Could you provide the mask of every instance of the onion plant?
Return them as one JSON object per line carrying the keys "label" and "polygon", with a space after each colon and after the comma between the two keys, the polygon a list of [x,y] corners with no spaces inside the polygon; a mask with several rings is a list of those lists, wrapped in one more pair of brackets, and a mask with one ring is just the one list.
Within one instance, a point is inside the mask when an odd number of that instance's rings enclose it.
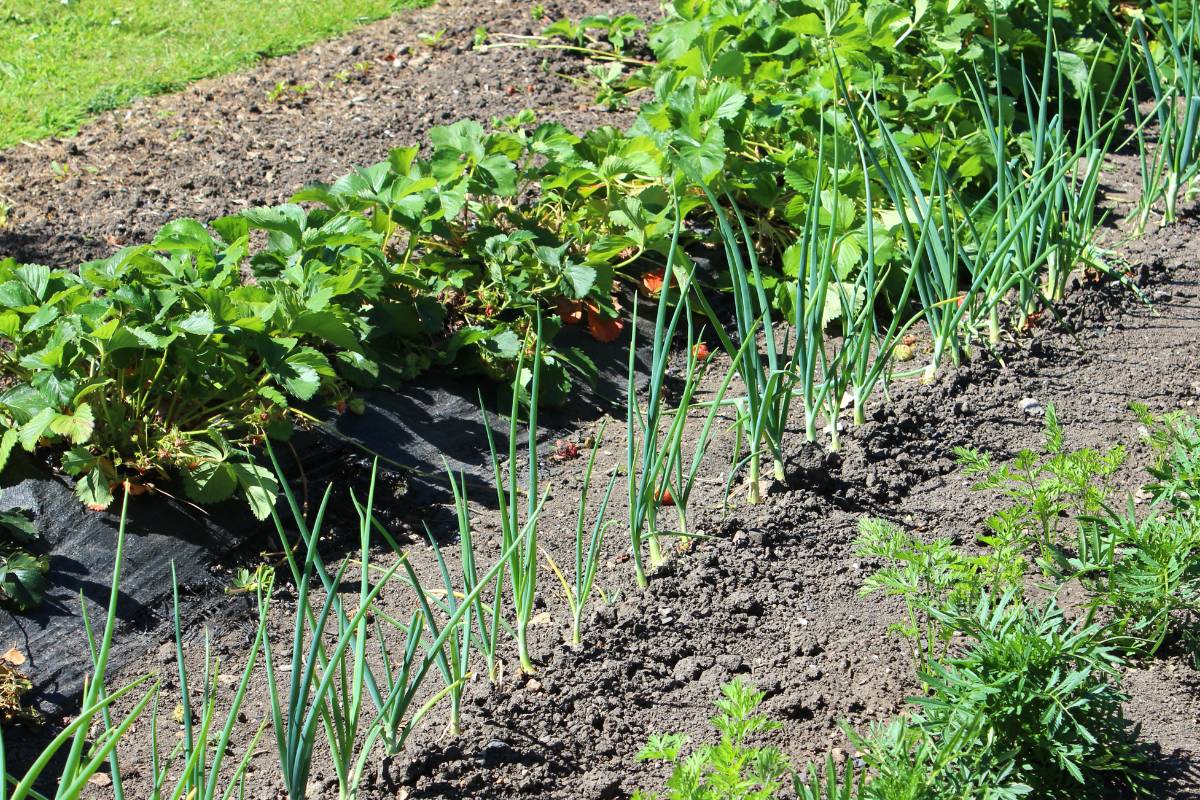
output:
{"label": "onion plant", "polygon": [[880,264],[877,253],[873,181],[869,177],[866,143],[860,139],[856,142],[859,161],[864,176],[865,234],[865,262],[856,279],[853,289],[861,295],[861,301],[853,313],[842,315],[842,350],[846,363],[840,373],[852,397],[854,423],[866,423],[866,404],[880,380],[888,375],[894,350],[917,318],[901,313],[907,308],[917,274],[915,269],[906,269],[903,287],[897,299],[890,304],[886,327],[879,325],[885,294],[882,290],[890,275],[890,270],[902,268],[898,263]]}
{"label": "onion plant", "polygon": [[[385,539],[404,566],[406,582],[416,594],[417,606],[406,624],[382,611],[378,611],[376,629],[382,663],[395,666],[384,673],[387,701],[378,704],[380,736],[389,755],[399,753],[412,730],[437,703],[449,695],[452,705],[449,728],[453,731],[460,726],[462,689],[469,676],[469,617],[482,615],[481,593],[488,587],[498,590],[513,547],[503,551],[498,562],[480,577],[474,559],[474,542],[470,537],[469,518],[465,512],[465,494],[459,495],[464,505],[459,520],[466,523],[466,538],[462,538],[463,558],[463,591],[448,592],[448,604],[442,606],[442,616],[436,615],[430,593],[424,589],[404,550],[368,509],[355,502],[358,513],[370,519],[370,524]],[[436,666],[447,684],[417,707],[417,702],[426,673]],[[385,621],[404,634],[404,647],[401,652],[389,647],[380,620]],[[499,601],[494,598],[492,607],[499,613]],[[494,635],[500,628],[497,621],[491,628]],[[442,553],[435,548],[435,558],[441,561]],[[493,635],[491,648],[494,656],[496,639]],[[451,486],[458,486],[451,472]]]}
{"label": "onion plant", "polygon": [[[1028,314],[1032,300],[1047,301],[1042,276],[1050,274],[1053,285],[1060,286],[1076,260],[1089,247],[1096,225],[1093,211],[1076,198],[1067,200],[1065,187],[1095,192],[1101,142],[1111,141],[1119,116],[1104,117],[1111,99],[1085,106],[1093,112],[1086,130],[1072,146],[1064,136],[1051,136],[1047,131],[1053,119],[1042,113],[1043,146],[1054,151],[1035,158],[1036,171],[1018,161],[1005,167],[1012,183],[1001,182],[982,200],[968,208],[960,202],[945,171],[935,156],[930,187],[925,189],[880,112],[868,97],[861,104],[882,146],[877,152],[855,113],[848,114],[870,168],[896,210],[922,319],[928,324],[933,341],[933,355],[923,375],[929,381],[947,356],[957,364],[968,351],[972,332],[985,318],[994,332],[999,330],[998,306],[1014,288],[1022,297],[1022,311]],[[993,132],[992,141],[998,155],[1016,146],[1003,132]],[[1042,238],[1041,229],[1046,227],[1072,237],[1068,245],[1056,237]],[[1044,90],[1038,97],[1043,107],[1049,94]],[[1081,169],[1081,161],[1090,155],[1093,159]],[[1051,270],[1052,253],[1057,263]]]}
{"label": "onion plant", "polygon": [[884,151],[879,155],[867,144],[869,140],[853,114],[849,115],[877,178],[888,195],[898,218],[920,314],[928,326],[933,344],[932,358],[924,374],[926,380],[932,379],[943,357],[948,353],[957,364],[965,350],[960,334],[963,303],[959,303],[959,277],[964,267],[963,252],[953,211],[955,207],[945,175],[935,154],[932,186],[926,190],[875,105],[868,99],[863,104],[875,124]]}
{"label": "onion plant", "polygon": [[[1197,62],[1197,45],[1200,38],[1197,16],[1200,4],[1193,0],[1185,10],[1177,0],[1168,4],[1155,4],[1152,12],[1158,22],[1155,41],[1149,42],[1143,19],[1135,19],[1133,24],[1140,46],[1146,81],[1152,92],[1153,108],[1143,116],[1135,87],[1132,106],[1139,123],[1136,130],[1142,182],[1142,193],[1135,227],[1139,234],[1145,230],[1152,209],[1161,202],[1163,207],[1162,224],[1169,224],[1176,219],[1180,193],[1191,187],[1200,171],[1200,66]],[[1151,120],[1158,123],[1157,141],[1151,150],[1146,141],[1144,128]]]}
{"label": "onion plant", "polygon": [[[222,722],[217,719],[216,704],[221,695],[217,679],[220,671],[220,661],[212,658],[209,637],[205,635],[202,701],[198,716],[192,707],[189,670],[184,660],[178,586],[174,564],[172,564],[172,587],[176,661],[179,677],[180,706],[183,717],[183,736],[164,760],[159,750],[157,704],[152,720],[151,760],[152,764],[150,798],[193,798],[200,800],[226,800],[237,792],[242,796],[246,771],[267,724],[266,718],[258,727],[242,757],[226,780],[224,792],[220,787],[220,773],[226,756],[230,754],[232,734],[244,703],[251,679],[258,665],[258,654],[266,637],[267,609],[265,598],[269,597],[273,586],[273,575],[257,588],[260,610],[259,621],[242,674]],[[172,785],[168,779],[171,764],[178,759],[182,762],[181,773]],[[120,770],[115,763],[112,775],[115,799],[119,800]]]}
{"label": "onion plant", "polygon": [[[424,629],[433,614],[418,612],[409,627],[404,662],[394,667],[384,648],[386,698],[366,662],[366,621],[380,592],[403,564],[420,600],[424,592],[404,554],[372,585],[368,546],[370,530],[383,528],[370,512],[375,476],[366,507],[352,497],[360,515],[361,571],[357,609],[348,615],[336,592],[353,560],[347,559],[331,577],[316,550],[330,494],[327,490],[310,526],[285,480],[280,482],[305,548],[302,564],[294,557],[278,512],[271,511],[289,563],[299,577],[291,662],[285,666],[276,660],[266,629],[271,583],[258,587],[259,623],[246,665],[223,722],[217,716],[219,665],[206,645],[200,706],[193,705],[190,687],[195,686],[183,661],[177,589],[175,593],[176,658],[179,664],[185,727],[179,741],[164,757],[159,747],[158,688],[146,675],[108,694],[103,685],[114,632],[125,538],[125,510],[123,506],[107,617],[102,636],[96,637],[85,612],[85,630],[93,656],[93,676],[85,683],[83,709],[50,743],[21,777],[8,774],[2,735],[0,741],[0,800],[43,800],[33,786],[65,747],[54,797],[60,800],[79,797],[88,781],[107,761],[113,768],[113,793],[118,800],[126,792],[115,754],[116,745],[153,702],[149,797],[179,799],[244,797],[244,776],[268,721],[263,722],[221,791],[222,766],[261,648],[269,693],[269,719],[274,731],[287,797],[306,798],[318,724],[324,725],[341,797],[356,798],[363,773],[379,741],[388,742],[391,751],[399,751],[411,730],[449,691],[448,687],[416,703],[424,680],[452,636],[461,635],[468,609],[473,608],[484,588],[494,583],[520,543],[514,541],[460,599],[426,647],[421,647]],[[128,713],[117,722],[104,714],[112,705],[137,692],[143,692]],[[319,606],[313,598],[316,575],[326,594]],[[328,637],[329,617],[338,617],[336,636]],[[174,763],[181,764],[173,785],[168,779]],[[98,736],[88,736],[98,719],[103,719]],[[367,712],[373,699],[376,713]]]}
{"label": "onion plant", "polygon": [[[418,705],[424,679],[438,662],[450,637],[460,634],[467,612],[510,559],[522,542],[507,543],[498,560],[461,599],[423,649],[418,645],[431,618],[420,612],[406,629],[407,640],[402,663],[393,664],[386,646],[381,644],[385,673],[383,682],[377,680],[366,660],[366,617],[375,612],[375,599],[402,566],[419,597],[424,592],[404,552],[372,587],[370,580],[369,532],[384,529],[373,514],[374,471],[365,505],[351,495],[360,523],[360,577],[357,609],[350,615],[336,595],[351,562],[348,558],[333,577],[328,574],[316,549],[330,494],[327,490],[309,526],[286,482],[280,482],[306,550],[303,565],[293,559],[279,515],[272,512],[289,564],[299,576],[296,618],[286,699],[279,690],[282,682],[268,639],[263,642],[272,718],[286,789],[290,798],[305,797],[318,723],[324,725],[339,784],[339,795],[356,798],[362,776],[377,743],[382,741],[390,752],[399,752],[412,729],[451,691],[451,686],[434,693]],[[315,575],[325,589],[325,599],[318,607],[311,597]],[[323,640],[331,616],[337,617],[336,636],[328,646]],[[368,698],[374,703],[374,714],[367,713]]]}
{"label": "onion plant", "polygon": [[548,564],[561,583],[572,619],[570,643],[577,648],[582,642],[582,618],[591,596],[602,552],[604,534],[613,521],[605,519],[609,502],[619,474],[614,470],[610,477],[589,534],[585,533],[588,498],[596,459],[604,433],[606,424],[602,424],[591,449],[585,470],[577,508],[574,556],[574,571],[570,582],[549,553],[545,555]]}
{"label": "onion plant", "polygon": [[[692,175],[693,182],[702,189],[714,214],[730,272],[735,310],[737,346],[718,323],[713,326],[725,349],[734,359],[745,393],[737,404],[740,410],[739,433],[745,431],[748,450],[747,501],[753,504],[761,500],[760,468],[762,459],[768,455],[772,460],[774,478],[782,482],[785,478],[782,444],[792,397],[791,380],[775,337],[772,308],[750,230],[732,195],[727,193],[726,199],[737,222],[737,232],[715,193],[706,182]],[[757,339],[760,328],[763,336],[763,348],[759,349]]]}
{"label": "onion plant", "polygon": [[[342,798],[354,795],[370,747],[359,747],[366,671],[366,618],[377,595],[403,562],[397,561],[373,588],[369,583],[369,520],[360,520],[361,570],[359,605],[352,617],[338,611],[337,636],[329,652],[323,643],[338,591],[351,561],[346,559],[335,575],[315,616],[308,613],[316,607],[312,595],[314,574],[318,571],[316,550],[332,486],[326,490],[311,528],[298,512],[295,517],[306,552],[298,571],[297,599],[289,669],[278,666],[268,637],[263,643],[272,720],[285,789],[292,800],[305,797],[318,727],[323,722]],[[289,564],[297,568],[277,512],[271,509]],[[287,696],[280,694],[283,673],[287,673]],[[375,724],[369,736],[375,738],[382,730]],[[355,764],[355,752],[361,753]]]}
{"label": "onion plant", "polygon": [[[989,341],[998,342],[1001,334],[1001,304],[1008,289],[1016,280],[1022,323],[1040,304],[1062,301],[1071,269],[1083,260],[1100,265],[1092,251],[1094,234],[1097,228],[1096,209],[1104,153],[1110,148],[1118,126],[1120,106],[1113,86],[1098,95],[1092,88],[1099,55],[1089,64],[1080,64],[1087,77],[1070,81],[1080,96],[1078,109],[1071,115],[1066,106],[1068,79],[1062,66],[1063,55],[1057,48],[1048,25],[1040,81],[1036,84],[1022,60],[1020,78],[1029,125],[1027,149],[1005,122],[999,87],[990,101],[977,74],[971,86],[997,169],[994,189],[964,214],[966,237],[973,250],[972,267],[988,276],[968,304],[986,310]],[[1073,115],[1078,121],[1076,133],[1071,134],[1066,120]],[[1121,64],[1128,58],[1128,45],[1120,53]],[[994,68],[999,75],[1002,67],[997,54]],[[993,243],[1008,243],[1008,247],[992,250]],[[988,262],[999,259],[996,269]]]}
{"label": "onion plant", "polygon": [[[360,570],[358,605],[351,615],[337,594],[352,560],[347,558],[332,577],[316,549],[332,487],[326,490],[310,526],[285,480],[280,481],[295,525],[306,548],[303,564],[294,559],[280,515],[272,508],[271,514],[298,591],[291,656],[286,703],[279,690],[282,681],[268,639],[263,644],[273,727],[286,790],[290,799],[305,797],[318,724],[324,729],[341,798],[356,798],[361,779],[376,742],[393,733],[400,739],[445,695],[440,693],[410,715],[413,695],[435,660],[428,654],[414,666],[411,660],[396,667],[412,679],[398,682],[391,673],[392,663],[385,660],[386,686],[405,689],[384,696],[366,657],[367,615],[373,613],[374,600],[406,560],[401,556],[373,587],[370,582],[371,565],[369,551],[370,532],[376,523],[371,513],[375,483],[374,469],[365,507],[351,494],[359,518]],[[319,607],[312,598],[314,576],[319,580],[326,597]],[[332,646],[326,642],[331,616],[335,624]],[[368,714],[368,699],[374,702],[375,714]],[[452,632],[458,618],[454,618],[444,633]],[[432,648],[435,652],[445,642],[443,637]],[[275,460],[276,473],[283,474]]]}
{"label": "onion plant", "polygon": [[[369,583],[370,563],[367,554],[373,519],[350,494],[359,516],[360,569],[358,612],[349,614],[339,594],[341,579],[351,562],[348,558],[334,577],[330,575],[317,547],[332,486],[326,490],[310,525],[288,484],[270,443],[267,448],[300,541],[306,543],[304,563],[296,561],[279,514],[273,507],[270,513],[295,585],[304,589],[302,602],[297,601],[292,665],[300,664],[298,654],[303,645],[303,632],[308,631],[312,636],[303,677],[299,667],[294,667],[290,676],[286,730],[280,731],[281,715],[268,642],[266,649],[266,669],[272,697],[272,718],[281,762],[285,762],[285,784],[289,792],[303,790],[307,782],[297,776],[306,775],[316,732],[309,724],[319,718],[329,746],[341,797],[355,797],[369,747],[357,747],[364,722],[364,690],[371,699],[378,714],[365,733],[372,742],[377,737],[387,740],[391,693],[385,701],[378,679],[366,660],[366,616],[375,596],[400,565],[399,561],[372,590]],[[309,600],[314,575],[326,596],[322,607]],[[324,638],[331,616],[335,622],[337,637],[331,652]],[[375,472],[373,468],[368,496],[368,509],[374,500]],[[390,685],[393,677],[388,672],[386,682]]]}
{"label": "onion plant", "polygon": [[[687,328],[683,388],[665,436],[660,441],[661,490],[659,494],[660,505],[667,501],[676,509],[678,529],[672,533],[683,537],[692,536],[688,520],[688,510],[691,496],[699,479],[701,469],[715,434],[715,425],[720,410],[732,404],[727,398],[741,353],[753,345],[753,339],[745,341],[735,353],[719,385],[708,400],[697,402],[695,396],[708,365],[697,354],[696,339],[690,313],[687,318]],[[693,437],[691,459],[686,458],[683,451],[684,426],[691,408],[708,409],[698,433]],[[699,286],[693,286],[693,296],[703,299]]]}
{"label": "onion plant", "polygon": [[[448,637],[443,647],[433,652],[435,664],[445,683],[450,709],[447,733],[452,736],[461,733],[461,712],[464,687],[470,676],[470,660],[472,636],[472,615],[477,606],[468,606],[455,633]],[[459,607],[459,590],[452,578],[444,556],[436,539],[426,525],[426,533],[436,560],[445,593],[445,600],[439,612],[452,618]],[[419,602],[419,607],[433,640],[439,635],[438,614],[412,568],[405,559],[405,565]]]}
{"label": "onion plant", "polygon": [[[839,447],[839,418],[843,396],[849,387],[849,371],[844,368],[848,355],[854,352],[852,334],[861,331],[859,311],[868,306],[873,317],[873,298],[867,295],[861,271],[853,284],[839,279],[836,262],[839,236],[835,228],[843,195],[834,186],[830,192],[825,181],[829,170],[839,170],[839,138],[836,132],[828,139],[832,144],[832,158],[828,160],[825,150],[827,138],[822,125],[818,146],[815,175],[797,240],[784,254],[784,272],[796,275],[791,289],[793,306],[792,325],[796,338],[784,374],[785,396],[779,401],[785,421],[792,397],[799,395],[803,405],[806,441],[815,442],[817,438],[817,419],[824,412],[831,432],[831,450]],[[842,320],[842,344],[831,354],[827,329],[833,319]],[[785,334],[784,351],[791,345],[789,331]],[[868,216],[867,228],[873,223]]]}
{"label": "onion plant", "polygon": [[[741,357],[753,347],[755,324],[740,348],[734,348],[726,333],[718,327],[717,332],[734,359],[714,397],[707,401],[708,414],[695,442],[691,462],[682,455],[685,426],[706,365],[698,356],[691,302],[694,296],[711,320],[717,317],[693,281],[695,267],[678,246],[683,218],[677,205],[674,228],[664,271],[664,282],[657,299],[645,406],[639,400],[636,370],[638,301],[635,297],[631,329],[626,392],[626,464],[629,528],[632,558],[639,587],[648,585],[643,544],[652,566],[663,564],[658,511],[668,501],[676,507],[679,523],[678,535],[688,535],[686,509],[702,463],[712,439],[714,423]],[[673,410],[666,404],[666,387],[672,347],[680,322],[684,322],[686,363],[678,400]]]}
{"label": "onion plant", "polygon": [[[502,630],[503,583],[506,565],[502,564],[500,570],[489,587],[490,597],[485,601],[483,593],[477,596],[472,614],[476,621],[476,645],[484,657],[488,678],[494,685],[499,679],[497,648]],[[479,577],[465,481],[461,477],[457,480],[447,464],[446,469],[454,499],[460,546],[464,593],[470,593],[479,583]]]}
{"label": "onion plant", "polygon": [[[420,668],[423,663],[421,655],[426,618],[421,610],[412,613],[407,624],[401,624],[387,614],[379,613],[376,624],[376,634],[382,662],[395,667],[385,672],[384,681],[388,700],[379,707],[379,737],[387,754],[396,755],[401,751],[409,734],[429,709],[421,706],[415,714],[409,714],[416,695],[423,683],[424,675]],[[379,619],[385,619],[404,634],[404,648],[398,651],[390,647]],[[433,696],[433,702],[440,700],[443,695],[439,693]]]}
{"label": "onion plant", "polygon": [[484,411],[484,423],[496,487],[502,534],[502,548],[509,554],[507,569],[513,604],[513,628],[517,644],[520,667],[527,674],[535,671],[528,647],[528,627],[532,617],[537,588],[538,566],[538,520],[542,505],[539,490],[537,444],[537,409],[540,395],[542,326],[540,316],[536,322],[534,350],[529,385],[527,445],[529,462],[526,486],[527,510],[523,525],[518,501],[517,454],[522,385],[526,364],[523,351],[518,360],[517,374],[512,387],[512,402],[509,418],[508,457],[508,474],[506,482],[490,424]]}
{"label": "onion plant", "polygon": [[[638,321],[638,299],[635,295],[631,321],[626,394],[626,467],[631,553],[638,585],[644,588],[648,585],[643,553],[644,542],[652,565],[660,565],[664,560],[658,539],[657,512],[662,497],[659,465],[663,459],[660,445],[661,427],[665,412],[663,394],[667,373],[670,344],[680,317],[685,312],[685,302],[678,303],[668,323],[667,316],[671,286],[674,281],[673,268],[680,223],[677,219],[659,298],[653,336],[647,406],[643,411],[638,399],[636,369]],[[687,287],[681,287],[681,300]]]}
{"label": "onion plant", "polygon": [[[736,349],[722,381],[712,397],[702,403],[694,400],[706,367],[697,354],[689,293],[705,302],[697,287],[691,286],[692,271],[675,270],[681,296],[668,321],[666,314],[669,287],[665,284],[659,296],[645,406],[639,400],[636,381],[637,300],[634,305],[627,384],[626,426],[627,430],[626,466],[629,526],[633,561],[639,586],[647,586],[643,543],[652,567],[665,563],[660,540],[661,535],[690,536],[686,510],[713,437],[716,419],[723,406],[743,407],[740,399],[725,400],[740,357],[753,343],[753,336]],[[665,391],[671,347],[680,318],[686,320],[685,361],[678,399],[673,408],[666,404]],[[684,455],[684,436],[691,408],[708,408],[703,424],[693,440],[691,460]],[[663,505],[675,506],[678,523],[677,530],[663,531],[658,514]],[[744,420],[738,410],[739,444],[734,453],[740,449],[740,428]]]}

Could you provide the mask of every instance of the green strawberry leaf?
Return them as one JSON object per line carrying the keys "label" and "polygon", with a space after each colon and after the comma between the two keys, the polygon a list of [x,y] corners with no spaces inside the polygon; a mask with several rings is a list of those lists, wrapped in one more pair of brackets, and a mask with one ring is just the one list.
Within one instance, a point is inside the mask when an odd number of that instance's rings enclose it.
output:
{"label": "green strawberry leaf", "polygon": [[108,508],[112,503],[114,498],[109,485],[109,478],[105,471],[97,467],[90,470],[77,480],[75,487],[75,494],[90,510],[101,511]]}
{"label": "green strawberry leaf", "polygon": [[230,498],[235,492],[238,486],[237,476],[229,463],[225,461],[202,460],[192,468],[183,471],[182,478],[185,491],[189,498],[200,504],[213,504]]}
{"label": "green strawberry leaf", "polygon": [[8,555],[0,555],[0,597],[8,601],[21,611],[27,611],[38,606],[42,602],[47,584],[46,575],[49,569],[48,558],[38,557],[19,551]]}
{"label": "green strawberry leaf", "polygon": [[197,311],[190,314],[177,324],[178,330],[191,334],[202,336],[209,336],[215,331],[215,321],[210,311]]}
{"label": "green strawberry leaf", "polygon": [[17,428],[6,428],[0,440],[0,471],[2,471],[7,464],[14,446],[19,442],[19,432]]}
{"label": "green strawberry leaf", "polygon": [[0,512],[0,528],[3,528],[11,539],[23,544],[27,544],[37,541],[40,536],[29,512],[23,509],[12,510]]}
{"label": "green strawberry leaf", "polygon": [[270,470],[251,463],[240,463],[232,462],[227,465],[233,473],[247,500],[252,512],[257,519],[264,520],[269,516],[278,496],[279,486],[275,476]]}
{"label": "green strawberry leaf", "polygon": [[28,452],[33,452],[36,448],[39,441],[43,436],[57,415],[53,409],[48,407],[43,407],[19,429],[19,440],[24,449]]}
{"label": "green strawberry leaf", "polygon": [[73,415],[58,414],[50,422],[49,427],[52,432],[66,438],[71,444],[78,445],[84,444],[90,439],[95,428],[95,418],[91,409],[87,403],[82,403],[76,409]]}

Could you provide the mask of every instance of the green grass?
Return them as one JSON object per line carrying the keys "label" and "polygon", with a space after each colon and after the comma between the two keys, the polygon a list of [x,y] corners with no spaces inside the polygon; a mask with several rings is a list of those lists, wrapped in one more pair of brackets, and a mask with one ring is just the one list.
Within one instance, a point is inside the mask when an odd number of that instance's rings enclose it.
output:
{"label": "green grass", "polygon": [[0,147],[75,130],[94,115],[125,104],[139,96],[174,90],[196,79],[230,72],[266,56],[280,55],[388,15],[401,8],[426,4],[419,0],[206,0],[0,0],[0,101]]}

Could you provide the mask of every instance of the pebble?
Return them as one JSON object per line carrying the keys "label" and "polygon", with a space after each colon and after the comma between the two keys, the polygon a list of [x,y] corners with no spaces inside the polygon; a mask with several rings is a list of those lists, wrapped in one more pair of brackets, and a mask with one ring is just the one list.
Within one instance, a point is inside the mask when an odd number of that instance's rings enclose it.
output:
{"label": "pebble", "polygon": [[1036,416],[1043,414],[1043,407],[1039,401],[1033,398],[1027,398],[1020,399],[1018,405],[1021,411],[1030,416]]}
{"label": "pebble", "polygon": [[507,742],[499,739],[491,739],[477,755],[477,760],[482,761],[485,766],[494,766],[499,764],[508,759],[513,755],[513,751]]}
{"label": "pebble", "polygon": [[685,681],[695,680],[702,672],[712,666],[715,660],[710,657],[698,656],[690,656],[680,659],[673,668],[672,675],[676,680]]}

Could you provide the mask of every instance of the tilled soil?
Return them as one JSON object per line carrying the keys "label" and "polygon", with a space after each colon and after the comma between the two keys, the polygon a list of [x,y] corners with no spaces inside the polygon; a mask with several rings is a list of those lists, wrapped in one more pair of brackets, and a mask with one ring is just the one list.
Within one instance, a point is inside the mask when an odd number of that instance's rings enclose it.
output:
{"label": "tilled soil", "polygon": [[[869,568],[850,549],[863,515],[890,518],[925,536],[949,536],[969,545],[1000,500],[974,491],[953,462],[954,446],[973,446],[1002,459],[1040,440],[1041,418],[1022,409],[1023,399],[1055,404],[1071,447],[1126,445],[1130,462],[1119,476],[1118,491],[1133,492],[1144,482],[1147,453],[1127,404],[1140,399],[1157,411],[1194,408],[1200,397],[1200,220],[1189,215],[1177,225],[1127,243],[1111,232],[1114,264],[1123,258],[1149,303],[1111,282],[1079,285],[1061,309],[1062,321],[1016,337],[925,385],[909,380],[892,385],[890,401],[875,400],[867,425],[849,429],[837,456],[797,443],[789,454],[790,489],[775,487],[759,505],[720,509],[731,437],[721,434],[694,502],[694,529],[712,536],[675,548],[646,591],[637,589],[625,551],[623,483],[617,485],[599,587],[578,651],[563,643],[568,617],[554,575],[545,569],[533,648],[538,673],[525,678],[511,664],[498,688],[479,678],[469,685],[462,734],[446,736],[440,711],[415,732],[403,754],[372,762],[364,785],[367,797],[620,798],[638,787],[662,786],[663,767],[635,761],[636,752],[653,732],[681,731],[704,740],[720,684],[740,674],[767,692],[765,712],[785,725],[769,738],[797,760],[853,756],[839,722],[859,728],[897,713],[915,687],[910,659],[887,627],[897,616],[897,605],[858,593]],[[463,116],[490,118],[531,106],[575,127],[625,119],[586,109],[570,85],[540,72],[542,54],[510,50],[474,53],[467,48],[474,27],[518,31],[530,24],[525,4],[470,5],[454,2],[376,25],[316,49],[106,117],[75,139],[0,154],[0,177],[19,210],[0,250],[56,264],[102,255],[119,242],[141,241],[171,215],[216,216],[250,203],[282,201],[296,186],[381,157],[390,145],[418,140],[428,126]],[[1171,651],[1128,672],[1129,716],[1140,722],[1164,774],[1162,797],[1200,797],[1200,675],[1183,655]],[[550,445],[543,454],[543,480],[553,491],[545,512],[540,543],[561,565],[570,559],[583,460],[557,460]],[[230,598],[208,619],[192,619],[187,658],[195,665],[203,650],[202,623],[212,629],[224,688],[241,668],[255,618],[245,599]],[[389,509],[425,579],[436,580],[421,523],[444,539],[453,531],[449,508]],[[278,796],[277,763],[269,731],[251,761],[248,797]],[[280,79],[312,80],[325,82],[296,108],[270,106],[262,95]],[[267,709],[265,684],[255,680],[232,751],[239,758]],[[623,420],[609,420],[592,499],[624,455]],[[120,753],[135,786],[148,765],[147,723],[139,723]],[[285,585],[275,600],[270,633],[279,654],[289,648],[293,596]],[[150,668],[173,691],[173,648],[163,645],[113,681]],[[414,46],[391,63],[382,59],[422,31],[450,28],[450,47],[434,52]],[[482,564],[498,549],[494,512],[476,508]],[[382,594],[382,607],[403,618],[412,607],[411,595],[397,585]],[[310,797],[336,797],[330,764],[317,762]],[[367,57],[376,63],[361,86],[329,77]],[[79,163],[62,182],[42,160]],[[345,553],[351,530],[332,535],[329,554]],[[1110,182],[1119,188],[1130,165],[1120,161]],[[571,437],[580,444],[597,429],[590,423]],[[165,719],[163,737],[172,741],[177,724]]]}
{"label": "tilled soil", "polygon": [[[506,643],[507,668],[498,687],[479,677],[468,686],[462,734],[447,737],[441,712],[415,732],[403,754],[373,761],[364,783],[366,797],[455,798],[614,798],[663,783],[664,768],[634,760],[650,733],[682,731],[701,741],[713,736],[707,720],[722,683],[740,675],[768,693],[763,711],[784,726],[767,738],[801,763],[831,754],[838,761],[854,756],[840,723],[857,728],[892,717],[916,688],[909,654],[887,628],[900,614],[895,603],[858,593],[871,568],[851,551],[858,521],[865,516],[884,516],[925,537],[949,537],[969,547],[1001,500],[973,490],[954,462],[953,447],[973,446],[1001,460],[1040,442],[1042,418],[1023,409],[1026,400],[1055,404],[1070,447],[1125,445],[1130,457],[1114,483],[1117,493],[1134,493],[1146,480],[1147,449],[1127,404],[1139,398],[1156,411],[1194,409],[1200,397],[1200,268],[1200,222],[1192,218],[1122,248],[1150,305],[1114,283],[1080,285],[1060,310],[1064,322],[1006,342],[994,353],[979,353],[973,363],[944,371],[932,386],[906,380],[892,385],[890,402],[873,404],[866,425],[848,429],[839,455],[797,443],[788,455],[789,489],[775,486],[758,507],[745,505],[738,489],[728,512],[719,509],[732,437],[722,434],[710,455],[711,469],[693,500],[693,529],[712,537],[677,547],[643,592],[633,580],[623,519],[623,479],[617,481],[610,533],[581,649],[565,644],[569,616],[551,571],[544,569],[532,647],[537,673],[523,677]],[[1158,797],[1200,798],[1200,675],[1185,653],[1169,650],[1127,670],[1128,715],[1139,724],[1163,781]],[[584,461],[559,459],[552,444],[542,454],[544,485],[552,489],[539,532],[541,546],[560,565],[572,559],[575,511]],[[396,508],[397,529],[425,581],[436,582],[431,550],[420,539],[424,523],[443,539],[454,568],[453,513],[446,507]],[[257,618],[245,601],[231,600],[206,625],[213,630],[226,685],[233,685]],[[251,797],[278,793],[276,754],[269,743],[251,761]],[[275,599],[269,630],[278,653],[290,646],[294,593],[284,586]],[[601,448],[596,485],[624,459],[623,421],[610,419]],[[240,757],[247,738],[269,709],[262,679],[253,686],[233,753]],[[494,510],[475,507],[480,564],[499,550]],[[114,680],[129,680],[157,660],[167,691],[174,691],[173,647],[166,644]],[[410,591],[394,586],[381,596],[381,608],[403,619],[414,609]],[[320,758],[313,772],[310,797],[336,797],[332,767]],[[148,760],[143,738],[134,735],[122,758],[136,770]],[[198,674],[203,642],[195,625],[187,655]],[[330,537],[330,556],[345,552],[353,533],[344,529]],[[599,426],[588,424],[571,438],[581,445]],[[378,564],[391,563],[391,553],[376,552]]]}

